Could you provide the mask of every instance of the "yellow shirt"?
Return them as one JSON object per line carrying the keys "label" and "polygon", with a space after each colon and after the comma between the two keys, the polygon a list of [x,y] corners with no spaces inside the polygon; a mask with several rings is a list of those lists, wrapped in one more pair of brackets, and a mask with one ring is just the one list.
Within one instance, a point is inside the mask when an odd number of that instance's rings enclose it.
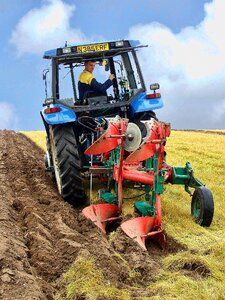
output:
{"label": "yellow shirt", "polygon": [[85,70],[80,74],[79,79],[79,81],[82,83],[90,85],[93,78],[94,78],[93,74]]}

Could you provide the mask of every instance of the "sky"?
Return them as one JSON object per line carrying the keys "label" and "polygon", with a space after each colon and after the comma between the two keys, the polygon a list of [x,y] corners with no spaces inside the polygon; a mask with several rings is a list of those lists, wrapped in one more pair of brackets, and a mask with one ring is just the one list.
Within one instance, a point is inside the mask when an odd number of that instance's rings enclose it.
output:
{"label": "sky", "polygon": [[25,130],[44,130],[40,114],[45,94],[42,71],[50,66],[50,61],[42,59],[44,51],[63,46],[66,40],[70,44],[107,40],[128,39],[140,40],[141,44],[149,44],[148,48],[139,49],[138,54],[146,85],[156,82],[160,83],[164,105],[162,109],[155,111],[159,119],[171,123],[173,129],[225,129],[225,36],[224,32],[225,24],[225,0],[219,0],[94,0],[22,0],[0,0],[0,34],[1,38],[0,57],[0,129]]}

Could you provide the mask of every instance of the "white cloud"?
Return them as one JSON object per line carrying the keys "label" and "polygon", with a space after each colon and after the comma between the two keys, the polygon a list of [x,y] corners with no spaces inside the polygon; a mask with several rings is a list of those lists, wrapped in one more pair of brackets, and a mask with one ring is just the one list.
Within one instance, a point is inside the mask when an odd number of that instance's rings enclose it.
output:
{"label": "white cloud", "polygon": [[15,130],[17,127],[18,123],[18,119],[13,106],[5,102],[0,102],[0,129],[10,129]]}
{"label": "white cloud", "polygon": [[[225,128],[225,83],[225,36],[223,32],[225,25],[225,0],[214,0],[210,3],[205,4],[205,16],[203,21],[195,27],[191,26],[182,29],[179,33],[175,34],[167,27],[158,23],[140,24],[130,28],[128,38],[138,39],[144,44],[149,44],[149,48],[140,50],[139,54],[147,85],[153,82],[159,82],[166,107],[156,112],[160,119],[171,122],[174,128]],[[76,9],[75,5],[66,4],[63,0],[42,0],[42,6],[31,10],[21,18],[11,36],[10,40],[15,46],[19,55],[32,53],[40,55],[47,49],[55,48],[63,45],[65,41],[80,43],[93,40],[91,37],[87,38],[80,29],[71,28],[70,21]]]}
{"label": "white cloud", "polygon": [[130,28],[129,34],[129,38],[138,39],[143,43],[149,44],[149,48],[140,51],[139,53],[147,84],[151,82],[160,82],[162,87],[162,94],[164,95],[165,107],[161,112],[157,112],[161,119],[165,119],[172,122],[173,127],[178,128],[225,128],[225,53],[225,36],[223,31],[225,26],[225,0],[215,0],[210,3],[205,4],[205,18],[198,26],[183,28],[179,33],[175,34],[168,28],[158,23],[142,24]]}
{"label": "white cloud", "polygon": [[76,43],[84,42],[86,40],[85,36],[79,29],[75,29],[71,28],[70,23],[70,18],[72,17],[75,10],[75,5],[70,5],[65,3],[61,0],[43,0],[43,5],[39,8],[32,9],[21,18],[11,35],[10,42],[15,45],[19,56],[20,55],[28,53],[37,54],[41,54],[47,49],[55,48],[64,45],[65,41],[76,41]]}

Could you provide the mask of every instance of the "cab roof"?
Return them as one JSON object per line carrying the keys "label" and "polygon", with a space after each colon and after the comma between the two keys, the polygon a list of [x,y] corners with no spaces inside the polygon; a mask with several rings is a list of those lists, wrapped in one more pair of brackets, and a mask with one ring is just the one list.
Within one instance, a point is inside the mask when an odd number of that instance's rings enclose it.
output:
{"label": "cab roof", "polygon": [[63,47],[50,50],[46,51],[45,52],[43,57],[46,59],[50,59],[57,58],[63,63],[69,60],[82,61],[90,59],[101,59],[118,55],[122,53],[131,51],[136,48],[143,47],[138,40],[118,40],[114,41],[106,41],[93,43],[83,44],[66,45]]}

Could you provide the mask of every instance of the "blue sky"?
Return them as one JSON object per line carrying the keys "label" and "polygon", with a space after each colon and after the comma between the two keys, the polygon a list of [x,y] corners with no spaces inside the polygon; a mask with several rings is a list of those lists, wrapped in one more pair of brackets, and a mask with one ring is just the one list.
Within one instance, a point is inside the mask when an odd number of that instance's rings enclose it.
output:
{"label": "blue sky", "polygon": [[147,49],[141,50],[140,59],[147,85],[155,81],[161,83],[161,91],[164,97],[165,107],[156,113],[161,119],[172,123],[173,128],[225,128],[225,38],[223,33],[225,16],[225,0],[206,1],[202,0],[129,0],[89,0],[83,1],[61,0],[0,0],[0,28],[1,35],[0,62],[0,129],[29,130],[42,130],[43,127],[39,113],[45,96],[42,78],[42,70],[50,64],[42,59],[44,51],[52,48],[56,48],[64,44],[65,40],[72,43],[105,39],[117,39],[126,38],[139,39],[145,44],[152,44]]}

